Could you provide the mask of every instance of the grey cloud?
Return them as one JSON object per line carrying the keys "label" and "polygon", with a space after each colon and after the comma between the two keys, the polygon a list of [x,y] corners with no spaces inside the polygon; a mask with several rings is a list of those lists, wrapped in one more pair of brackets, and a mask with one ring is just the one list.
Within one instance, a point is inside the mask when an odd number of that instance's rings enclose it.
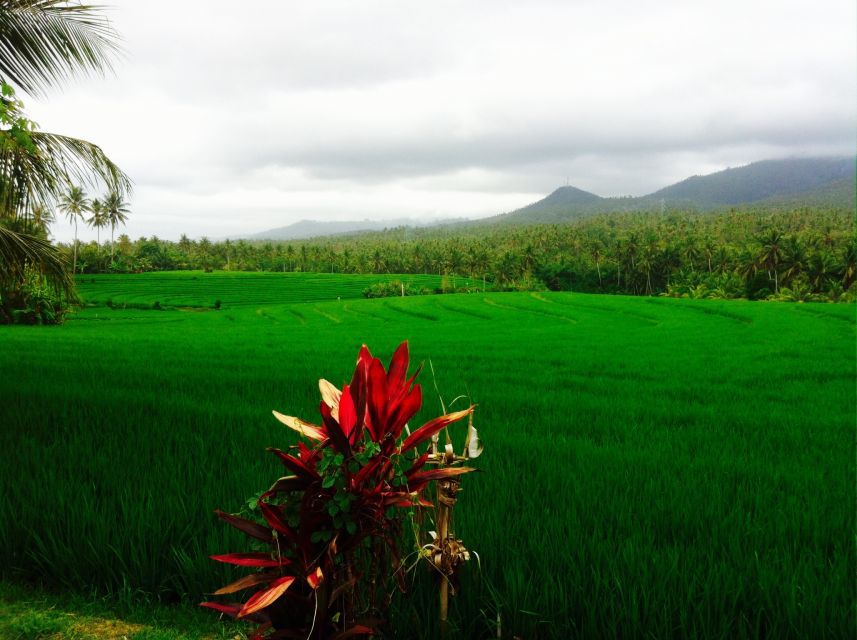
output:
{"label": "grey cloud", "polygon": [[285,3],[266,0],[244,5],[224,0],[116,0],[113,20],[126,39],[127,56],[114,78],[86,81],[34,108],[37,122],[49,128],[94,140],[130,172],[137,184],[133,232],[169,236],[177,228],[198,236],[250,224],[257,229],[313,214],[353,218],[416,215],[435,210],[456,215],[482,215],[515,208],[568,181],[601,195],[643,194],[690,175],[766,158],[821,153],[853,154],[857,122],[857,7],[839,0],[724,0],[720,3],[583,1],[405,3],[385,0]]}

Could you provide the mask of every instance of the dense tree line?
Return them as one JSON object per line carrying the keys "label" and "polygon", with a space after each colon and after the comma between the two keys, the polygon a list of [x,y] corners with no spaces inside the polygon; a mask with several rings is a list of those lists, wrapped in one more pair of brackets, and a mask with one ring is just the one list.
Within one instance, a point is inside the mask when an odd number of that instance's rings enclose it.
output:
{"label": "dense tree line", "polygon": [[403,228],[302,241],[270,242],[192,240],[184,236],[176,243],[152,237],[131,241],[125,234],[117,239],[112,267],[107,247],[93,242],[81,248],[77,264],[84,273],[195,269],[328,272],[345,273],[429,273],[482,280],[495,289],[522,289],[543,288],[589,292],[698,297],[854,300],[855,232],[853,211],[795,209],[787,212],[733,211],[718,214],[672,213],[613,214],[587,218],[574,223],[520,227],[470,225],[423,229]]}

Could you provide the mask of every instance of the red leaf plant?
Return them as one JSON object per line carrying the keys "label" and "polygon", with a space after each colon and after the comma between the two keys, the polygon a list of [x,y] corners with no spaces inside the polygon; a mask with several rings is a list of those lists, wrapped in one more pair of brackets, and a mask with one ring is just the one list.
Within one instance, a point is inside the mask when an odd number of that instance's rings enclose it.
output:
{"label": "red leaf plant", "polygon": [[437,417],[402,437],[408,422],[422,406],[421,386],[414,382],[419,370],[408,378],[409,358],[407,341],[396,349],[388,369],[363,346],[351,381],[340,390],[321,379],[320,426],[274,412],[279,421],[302,435],[306,439],[284,451],[270,448],[289,472],[258,498],[256,520],[216,511],[218,517],[253,539],[255,551],[212,556],[214,560],[257,570],[214,592],[218,596],[258,588],[244,603],[203,602],[201,606],[261,624],[250,638],[343,638],[376,634],[389,601],[391,580],[404,590],[405,586],[400,548],[404,517],[410,509],[433,506],[424,495],[430,482],[475,470],[467,467],[423,469],[429,453],[420,454],[416,449],[450,424],[470,415],[474,407]]}

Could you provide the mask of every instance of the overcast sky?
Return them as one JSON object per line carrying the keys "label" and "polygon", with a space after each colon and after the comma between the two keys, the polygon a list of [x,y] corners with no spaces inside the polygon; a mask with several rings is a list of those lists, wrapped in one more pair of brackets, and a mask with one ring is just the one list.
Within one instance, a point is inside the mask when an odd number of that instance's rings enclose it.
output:
{"label": "overcast sky", "polygon": [[[131,235],[218,237],[251,233],[305,219],[478,217],[514,210],[568,183],[604,196],[645,194],[684,178],[766,158],[855,153],[857,87],[857,11],[854,0],[588,1],[331,1],[106,0],[126,50],[112,77],[78,81],[42,100],[25,97],[28,112],[43,129],[81,137],[98,143],[136,182],[127,232]],[[72,237],[70,225],[57,222],[53,234],[62,241]]]}

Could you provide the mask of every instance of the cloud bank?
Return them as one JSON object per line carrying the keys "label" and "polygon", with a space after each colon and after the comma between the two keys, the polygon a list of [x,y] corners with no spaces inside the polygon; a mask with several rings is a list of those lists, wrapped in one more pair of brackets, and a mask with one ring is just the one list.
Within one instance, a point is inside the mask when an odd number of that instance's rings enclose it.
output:
{"label": "cloud bank", "polygon": [[[687,3],[577,2],[337,2],[289,3],[262,1],[246,5],[216,1],[121,0],[109,13],[125,42],[126,56],[118,63],[116,76],[78,82],[42,101],[27,99],[28,110],[42,127],[97,141],[136,182],[129,235],[213,237],[251,233],[303,219],[477,217],[512,210],[539,198],[565,182],[601,195],[642,195],[683,178],[765,158],[854,153],[857,130],[857,9],[852,1]],[[70,228],[58,223],[53,231],[58,239],[71,238]]]}

